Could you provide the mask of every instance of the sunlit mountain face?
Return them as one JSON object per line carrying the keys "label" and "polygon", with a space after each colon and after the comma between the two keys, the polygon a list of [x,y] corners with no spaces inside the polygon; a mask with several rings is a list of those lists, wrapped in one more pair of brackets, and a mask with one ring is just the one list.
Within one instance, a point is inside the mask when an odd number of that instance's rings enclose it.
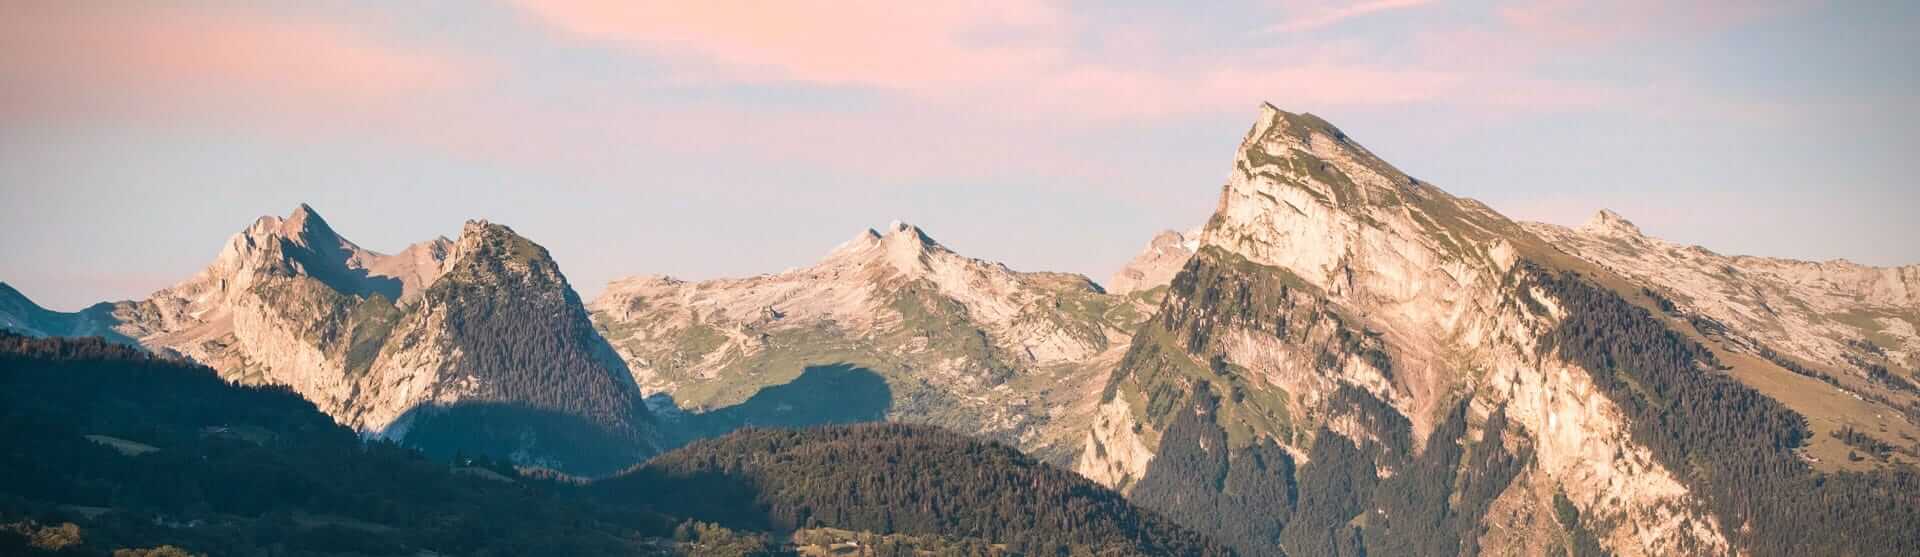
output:
{"label": "sunlit mountain face", "polygon": [[472,5],[15,3],[0,4],[0,556],[208,556],[670,555],[705,556],[1917,556],[1920,552],[1920,234],[1912,152],[1920,3],[1269,0],[1192,6],[1045,2],[787,3],[516,0]]}

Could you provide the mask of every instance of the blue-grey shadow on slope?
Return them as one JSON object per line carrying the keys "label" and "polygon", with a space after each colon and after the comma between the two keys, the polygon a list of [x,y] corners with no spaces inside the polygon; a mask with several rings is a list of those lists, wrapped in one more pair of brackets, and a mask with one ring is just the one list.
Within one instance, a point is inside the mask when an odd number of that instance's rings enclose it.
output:
{"label": "blue-grey shadow on slope", "polygon": [[663,394],[649,399],[658,436],[597,422],[584,417],[514,402],[463,401],[447,405],[423,404],[410,410],[394,423],[403,425],[382,433],[439,461],[460,453],[504,459],[520,464],[545,467],[580,476],[604,476],[637,464],[654,454],[654,449],[665,450],[704,438],[721,436],[745,427],[801,427],[883,421],[892,406],[892,390],[878,373],[848,363],[807,367],[799,377],[786,384],[765,387],[742,403],[699,413],[683,413]]}
{"label": "blue-grey shadow on slope", "polygon": [[407,425],[383,433],[437,460],[446,461],[458,454],[496,458],[519,464],[549,468],[570,474],[589,477],[608,475],[636,464],[653,455],[657,445],[645,431],[601,423],[576,415],[515,402],[463,401],[448,405],[423,404],[408,411],[396,424]]}
{"label": "blue-grey shadow on slope", "polygon": [[792,382],[763,388],[750,398],[738,404],[699,413],[678,413],[669,396],[657,395],[648,401],[657,411],[668,415],[664,423],[679,426],[679,443],[723,435],[745,427],[782,427],[787,428],[883,421],[893,404],[891,389],[881,375],[869,369],[845,363],[809,366]]}

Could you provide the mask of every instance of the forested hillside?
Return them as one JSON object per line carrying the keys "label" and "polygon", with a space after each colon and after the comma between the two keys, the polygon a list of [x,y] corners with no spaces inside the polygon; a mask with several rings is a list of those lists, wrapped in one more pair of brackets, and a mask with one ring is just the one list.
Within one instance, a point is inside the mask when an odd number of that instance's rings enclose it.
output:
{"label": "forested hillside", "polygon": [[1809,440],[1805,417],[1721,372],[1721,364],[1708,349],[1663,325],[1649,312],[1571,272],[1554,273],[1532,265],[1521,268],[1522,286],[1542,288],[1566,305],[1569,316],[1549,337],[1549,346],[1561,356],[1589,370],[1596,385],[1634,420],[1634,436],[1699,492],[1722,523],[1743,525],[1736,531],[1741,545],[1756,555],[1910,555],[1920,552],[1920,475],[1911,466],[1897,465],[1866,472],[1818,473],[1794,452]]}
{"label": "forested hillside", "polygon": [[62,554],[103,554],[114,549],[171,545],[207,555],[410,555],[424,549],[455,555],[632,555],[643,539],[669,536],[677,521],[658,514],[634,511],[617,523],[574,501],[566,487],[507,477],[514,469],[481,461],[459,469],[392,443],[362,440],[286,388],[232,386],[204,367],[158,359],[138,350],[93,339],[32,339],[0,334],[0,470],[0,555],[26,551],[23,531],[75,522],[80,543]]}
{"label": "forested hillside", "polygon": [[1002,447],[936,429],[890,426],[784,431],[757,430],[696,444],[613,479],[587,484],[543,471],[521,470],[482,453],[487,443],[451,447],[459,457],[441,460],[390,442],[364,440],[286,388],[229,385],[210,369],[96,339],[31,339],[0,332],[0,471],[0,555],[105,555],[116,550],[166,547],[201,555],[784,555],[861,543],[872,555],[951,554],[1006,555],[1106,554],[1227,555],[1220,547],[1133,506],[1115,492]]}
{"label": "forested hillside", "polygon": [[665,512],[747,528],[780,530],[832,526],[886,533],[924,534],[981,539],[1006,546],[1016,553],[1037,555],[1132,554],[1200,556],[1232,554],[1227,550],[1157,515],[1134,507],[1118,494],[1074,474],[1037,461],[1009,447],[927,427],[896,424],[865,424],[800,430],[748,429],[722,438],[698,442],[659,457],[640,468],[596,486],[603,497],[656,501]]}
{"label": "forested hillside", "polygon": [[459,448],[515,457],[516,462],[549,466],[582,475],[608,475],[658,452],[659,434],[626,367],[594,329],[579,299],[546,249],[500,225],[470,222],[455,248],[460,256],[401,321],[407,333],[389,341],[391,354],[421,353],[424,360],[446,353],[442,376],[460,379],[448,391],[468,390],[455,404],[416,407],[405,420],[404,441],[443,459]]}

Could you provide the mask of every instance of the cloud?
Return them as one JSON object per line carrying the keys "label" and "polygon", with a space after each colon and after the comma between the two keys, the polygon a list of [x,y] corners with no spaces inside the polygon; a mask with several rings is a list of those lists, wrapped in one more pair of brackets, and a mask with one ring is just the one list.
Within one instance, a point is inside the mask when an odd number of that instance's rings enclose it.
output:
{"label": "cloud", "polygon": [[[1528,68],[1546,54],[1497,47],[1518,33],[1504,24],[1437,39],[1346,34],[1308,40],[1262,32],[1275,26],[1249,21],[1229,45],[1183,45],[1179,22],[1102,20],[1041,0],[975,3],[515,0],[516,13],[543,33],[527,37],[591,49],[547,49],[542,55],[612,54],[617,60],[600,71],[630,72],[627,80],[584,79],[552,85],[567,102],[521,88],[480,86],[568,77],[566,62],[533,68],[549,58],[486,58],[483,52],[424,48],[355,27],[246,10],[126,4],[100,8],[82,4],[0,5],[0,117],[75,118],[174,115],[193,123],[234,123],[297,136],[371,137],[424,147],[471,160],[557,168],[597,168],[630,164],[635,151],[731,160],[744,151],[779,164],[808,164],[888,179],[964,174],[1084,178],[1106,172],[1112,160],[1073,145],[1074,140],[1111,131],[1144,129],[1204,117],[1249,118],[1261,100],[1295,110],[1421,106],[1499,114],[1581,109],[1647,98],[1633,91],[1531,75]],[[1412,0],[1381,0],[1305,11],[1277,27],[1325,29],[1372,14],[1427,4]],[[790,90],[858,99],[829,107],[780,101]]]}
{"label": "cloud", "polygon": [[1571,45],[1608,45],[1627,40],[1674,33],[1689,34],[1710,33],[1795,9],[1805,2],[1797,0],[1698,0],[1687,2],[1674,2],[1659,0],[1619,0],[1608,2],[1594,2],[1571,0],[1531,0],[1504,5],[1497,10],[1498,19],[1510,29],[1527,38]]}
{"label": "cloud", "polygon": [[450,57],[394,48],[354,30],[336,25],[283,21],[250,14],[193,12],[119,4],[103,6],[80,2],[0,4],[0,75],[9,86],[0,96],[0,116],[59,119],[111,113],[146,116],[178,110],[230,112],[247,108],[277,112],[318,113],[364,106],[369,102],[462,84],[472,68]]}
{"label": "cloud", "polygon": [[[1233,54],[1175,52],[1161,44],[1165,30],[1149,25],[1094,22],[1047,2],[1021,1],[999,3],[795,2],[628,2],[604,0],[516,0],[525,11],[568,38],[615,44],[671,67],[676,82],[825,85],[863,87],[896,95],[910,103],[992,117],[1005,111],[1064,121],[1161,119],[1201,113],[1246,112],[1265,99],[1289,106],[1364,106],[1439,102],[1471,106],[1537,106],[1560,109],[1596,97],[1572,87],[1444,65],[1411,65],[1386,55],[1363,61],[1321,42],[1285,41]],[[1425,5],[1431,0],[1378,0],[1319,10],[1275,26],[1304,31],[1371,14]],[[1513,87],[1488,93],[1474,89],[1475,82]]]}
{"label": "cloud", "polygon": [[521,7],[553,26],[582,37],[625,44],[669,56],[693,57],[717,67],[712,69],[737,80],[786,80],[831,84],[850,84],[900,89],[914,89],[977,81],[993,74],[1030,72],[1058,62],[1059,51],[1048,43],[1064,16],[1047,3],[1020,0],[974,3],[853,0],[842,2],[743,2],[737,1],[675,2],[600,0],[517,0]]}
{"label": "cloud", "polygon": [[1331,26],[1352,19],[1377,13],[1418,7],[1429,4],[1433,0],[1369,0],[1330,8],[1320,9],[1304,15],[1283,21],[1270,27],[1270,31],[1281,33],[1295,33],[1309,31]]}

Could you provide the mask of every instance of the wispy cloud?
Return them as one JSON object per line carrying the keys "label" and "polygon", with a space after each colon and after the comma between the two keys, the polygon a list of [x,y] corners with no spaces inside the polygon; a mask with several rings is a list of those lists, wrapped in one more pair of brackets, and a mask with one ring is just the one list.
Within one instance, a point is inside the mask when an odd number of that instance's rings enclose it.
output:
{"label": "wispy cloud", "polygon": [[0,70],[8,89],[0,95],[0,111],[15,117],[61,118],[109,113],[147,115],[185,107],[224,112],[248,109],[318,113],[460,84],[472,68],[453,57],[392,47],[355,30],[330,24],[280,20],[251,14],[194,12],[76,2],[72,3],[8,3],[0,6]]}
{"label": "wispy cloud", "polygon": [[1529,0],[1502,5],[1497,11],[1498,19],[1514,32],[1532,39],[1574,44],[1601,45],[1666,33],[1709,33],[1802,7],[1804,0],[1698,0],[1687,2],[1672,2],[1657,0],[1619,0],[1608,2],[1593,2],[1570,0]]}
{"label": "wispy cloud", "polygon": [[516,0],[519,5],[554,26],[583,37],[616,42],[666,56],[696,57],[733,79],[783,80],[910,89],[976,81],[1004,73],[1023,74],[1059,62],[1061,52],[1051,41],[1064,23],[1063,14],[1049,3],[1020,0],[982,3],[873,1],[819,2],[749,2],[722,0],[696,2],[594,0]]}
{"label": "wispy cloud", "polygon": [[1282,21],[1270,27],[1270,31],[1282,33],[1293,33],[1309,31],[1332,26],[1348,20],[1378,13],[1418,7],[1432,3],[1433,0],[1367,0],[1325,8],[1312,9],[1308,13]]}
{"label": "wispy cloud", "polygon": [[[1031,118],[1134,120],[1247,110],[1266,99],[1298,106],[1362,106],[1435,102],[1474,105],[1565,107],[1596,96],[1542,79],[1489,73],[1476,68],[1398,63],[1391,56],[1360,60],[1319,44],[1287,42],[1243,51],[1231,56],[1182,56],[1151,48],[1158,39],[1148,27],[1102,26],[1049,2],[1025,1],[985,4],[936,2],[761,3],[720,1],[692,3],[592,0],[517,0],[518,5],[567,37],[617,44],[639,55],[669,62],[680,80],[769,84],[798,83],[872,88],[947,110],[1019,111]],[[1319,28],[1371,14],[1426,5],[1432,0],[1376,0],[1336,7],[1308,6],[1305,14],[1272,27],[1284,30]],[[1502,86],[1497,96],[1475,91],[1475,83]]]}

